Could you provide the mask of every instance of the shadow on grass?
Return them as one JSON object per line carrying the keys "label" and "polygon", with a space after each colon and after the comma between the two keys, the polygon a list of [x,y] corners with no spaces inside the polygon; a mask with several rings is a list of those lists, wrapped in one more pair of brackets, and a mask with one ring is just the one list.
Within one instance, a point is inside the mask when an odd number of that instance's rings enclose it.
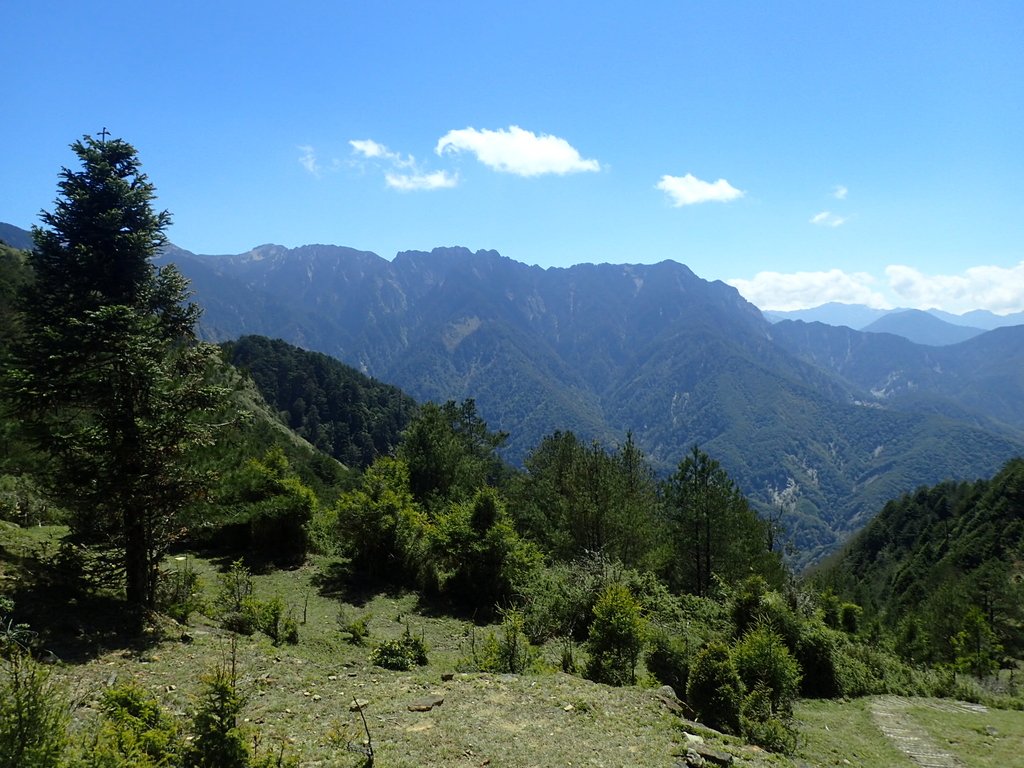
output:
{"label": "shadow on grass", "polygon": [[22,584],[9,595],[15,603],[14,620],[28,625],[34,637],[34,645],[44,658],[56,658],[67,663],[84,663],[106,652],[121,649],[142,653],[154,646],[162,639],[160,631],[147,631],[145,618],[130,608],[123,599],[111,594],[90,591],[56,580],[41,579],[37,573],[36,578]]}
{"label": "shadow on grass", "polygon": [[142,653],[161,640],[161,631],[151,631],[159,625],[155,622],[148,628],[150,617],[130,608],[116,589],[87,585],[85,560],[62,557],[61,544],[67,529],[53,527],[45,529],[5,528],[0,546],[0,568],[11,588],[3,591],[14,603],[13,622],[28,625],[34,651],[44,659],[58,659],[72,663],[82,663],[111,650],[124,649]]}
{"label": "shadow on grass", "polygon": [[349,564],[343,561],[335,561],[321,567],[320,571],[312,577],[312,583],[320,596],[348,603],[358,608],[362,608],[379,596],[395,599],[411,594],[416,594],[415,612],[425,617],[442,618],[454,618],[482,625],[486,624],[493,620],[496,614],[494,610],[485,612],[470,609],[447,598],[418,591],[409,585],[396,580],[381,579],[377,580],[360,579],[352,574]]}

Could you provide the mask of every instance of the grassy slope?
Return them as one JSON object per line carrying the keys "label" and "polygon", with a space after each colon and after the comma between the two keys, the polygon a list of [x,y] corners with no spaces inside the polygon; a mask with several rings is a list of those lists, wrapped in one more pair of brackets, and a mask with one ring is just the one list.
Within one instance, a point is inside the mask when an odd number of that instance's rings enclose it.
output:
{"label": "grassy slope", "polygon": [[[262,635],[239,638],[235,655],[240,685],[248,700],[244,712],[249,727],[262,733],[261,749],[275,748],[284,740],[306,766],[358,766],[361,756],[346,751],[346,742],[360,742],[364,735],[358,713],[349,710],[353,697],[366,700],[366,714],[380,766],[675,766],[681,759],[684,723],[664,708],[653,687],[611,688],[561,673],[548,672],[518,676],[461,672],[444,682],[441,673],[454,672],[473,641],[489,630],[420,607],[414,594],[339,596],[324,587],[317,562],[292,571],[275,571],[255,577],[257,597],[280,595],[302,620],[299,645],[275,647]],[[171,712],[183,717],[193,705],[202,674],[231,659],[231,638],[207,618],[195,615],[188,629],[166,622],[160,637],[132,643],[107,635],[99,646],[80,637],[52,637],[64,657],[76,659],[57,668],[80,705],[75,710],[75,726],[82,730],[97,717],[99,693],[110,684],[133,679],[156,694]],[[777,757],[695,727],[714,747],[732,753],[743,766],[911,766],[874,727],[866,700],[799,703],[796,713],[803,734],[797,756]],[[994,711],[983,715],[935,709],[923,702],[909,711],[936,740],[970,765],[1010,765],[1024,732],[1024,713]],[[5,525],[0,526],[0,589],[7,592],[35,571],[34,556],[54,549],[45,543],[60,529],[20,529]],[[401,635],[407,624],[430,647],[430,665],[410,672],[395,672],[368,665],[369,646]],[[349,620],[370,614],[368,647],[349,645],[338,630],[337,615],[342,604]],[[192,567],[199,572],[208,595],[214,594],[220,563],[181,554],[168,562],[170,568]],[[409,703],[431,692],[444,696],[444,703],[430,712],[409,712]],[[34,618],[47,615],[45,604],[31,611]],[[548,661],[554,661],[558,650],[546,649]],[[71,654],[77,642],[82,653]]]}

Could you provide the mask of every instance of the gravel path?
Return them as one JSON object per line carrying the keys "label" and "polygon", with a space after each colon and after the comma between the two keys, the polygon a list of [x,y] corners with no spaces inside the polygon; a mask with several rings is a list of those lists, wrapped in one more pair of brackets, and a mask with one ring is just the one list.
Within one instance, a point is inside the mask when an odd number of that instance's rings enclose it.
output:
{"label": "gravel path", "polygon": [[871,700],[870,707],[874,722],[887,738],[914,763],[922,768],[965,768],[964,764],[956,757],[936,744],[924,729],[914,721],[908,712],[909,707],[924,705],[946,710],[982,713],[986,711],[983,706],[952,701],[946,702],[913,700],[896,696],[882,696]]}

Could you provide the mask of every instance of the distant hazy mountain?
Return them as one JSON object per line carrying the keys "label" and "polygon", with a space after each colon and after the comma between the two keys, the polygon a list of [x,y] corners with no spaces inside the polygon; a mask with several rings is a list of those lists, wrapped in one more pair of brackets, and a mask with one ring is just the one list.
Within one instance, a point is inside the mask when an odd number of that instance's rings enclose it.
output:
{"label": "distant hazy mountain", "polygon": [[[860,305],[831,302],[812,308],[789,311],[766,310],[762,314],[773,323],[785,320],[800,320],[806,322],[819,322],[837,326],[844,326],[859,330],[866,330],[867,326],[886,316],[915,310],[900,308],[889,310],[882,310]],[[957,315],[936,309],[930,309],[925,313],[951,324],[984,330],[992,330],[996,328],[1024,324],[1024,312],[1002,315],[997,315],[986,310],[974,310],[961,315]]]}
{"label": "distant hazy mountain", "polygon": [[997,328],[1024,324],[1024,312],[1013,313],[1005,315],[997,315],[986,310],[974,310],[961,315],[955,315],[938,310],[932,309],[930,313],[948,322],[976,327],[988,330],[993,330]]}
{"label": "distant hazy mountain", "polygon": [[860,305],[848,304],[836,302],[830,302],[819,306],[807,309],[787,311],[768,310],[764,312],[765,317],[774,323],[784,320],[800,320],[806,322],[819,322],[837,326],[844,326],[859,330],[889,313],[891,310],[882,310]]}
{"label": "distant hazy mountain", "polygon": [[928,312],[912,309],[891,312],[860,329],[865,332],[876,333],[891,333],[905,338],[918,344],[934,346],[943,346],[967,340],[984,332],[982,328],[974,328],[945,321]]}
{"label": "distant hazy mountain", "polygon": [[323,244],[292,249],[269,245],[235,256],[200,256],[175,249],[168,254],[192,280],[208,334],[218,340],[258,332],[332,355],[423,400],[473,397],[490,426],[511,432],[508,457],[518,462],[550,431],[569,428],[585,439],[622,440],[629,430],[660,469],[672,468],[695,442],[721,461],[756,503],[769,504],[774,492],[794,484],[798,497],[786,516],[799,545],[809,552],[827,549],[877,511],[887,499],[922,484],[990,475],[1007,459],[1024,451],[1024,389],[1015,370],[1024,372],[1017,334],[985,344],[988,334],[949,348],[924,347],[892,335],[868,333],[792,322],[771,325],[729,285],[702,280],[681,264],[631,265],[580,265],[565,269],[529,267],[488,251],[449,248],[401,253],[391,262],[370,253]]}

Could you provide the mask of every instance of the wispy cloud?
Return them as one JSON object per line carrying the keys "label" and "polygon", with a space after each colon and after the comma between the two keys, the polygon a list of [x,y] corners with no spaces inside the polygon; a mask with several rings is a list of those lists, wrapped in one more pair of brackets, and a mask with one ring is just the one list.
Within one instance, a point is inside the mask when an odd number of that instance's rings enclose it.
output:
{"label": "wispy cloud", "polygon": [[725,281],[733,286],[749,301],[764,310],[774,310],[787,311],[812,307],[831,302],[862,304],[877,308],[890,308],[891,305],[877,288],[877,279],[866,272],[848,273],[837,268],[826,271],[786,273],[772,272],[759,272],[752,280],[732,279]]}
{"label": "wispy cloud", "polygon": [[329,163],[325,165],[320,160],[314,147],[310,145],[301,145],[297,147],[301,154],[298,159],[299,164],[311,175],[319,178],[324,172],[337,170],[340,165],[339,160],[333,160]]}
{"label": "wispy cloud", "polygon": [[833,228],[843,225],[847,220],[847,218],[826,210],[818,213],[809,220],[809,223],[820,226],[832,227]]}
{"label": "wispy cloud", "polygon": [[448,131],[437,143],[434,151],[439,155],[458,153],[464,151],[474,154],[479,161],[495,171],[529,177],[550,174],[562,175],[580,172],[595,172],[600,170],[599,161],[592,159],[584,159],[576,149],[563,138],[546,134],[537,134],[513,125],[506,129],[495,130],[468,128]]}
{"label": "wispy cloud", "polygon": [[672,202],[673,207],[679,207],[707,202],[726,202],[741,198],[746,193],[734,187],[724,179],[719,179],[713,183],[701,180],[690,174],[681,177],[668,175],[663,175],[655,187],[666,193]]}
{"label": "wispy cloud", "polygon": [[901,265],[891,265],[885,268],[886,277],[893,292],[900,297],[901,304],[920,309],[937,308],[956,313],[961,313],[975,309],[984,309],[1001,314],[1024,311],[1024,261],[1011,268],[987,265],[971,267],[959,274],[947,275],[928,275],[913,267]]}
{"label": "wispy cloud", "polygon": [[835,199],[840,200],[845,200],[848,194],[848,190],[846,186],[842,185],[836,185],[833,189],[831,194]]}
{"label": "wispy cloud", "polygon": [[458,183],[458,176],[449,175],[446,171],[437,171],[432,173],[418,174],[404,174],[386,173],[385,180],[388,187],[402,191],[410,191],[431,190],[455,187]]}
{"label": "wispy cloud", "polygon": [[361,159],[368,160],[385,167],[385,182],[388,187],[403,192],[434,190],[455,187],[458,183],[458,177],[445,171],[428,172],[421,169],[413,154],[405,155],[391,150],[385,145],[370,139],[349,140],[353,153]]}

